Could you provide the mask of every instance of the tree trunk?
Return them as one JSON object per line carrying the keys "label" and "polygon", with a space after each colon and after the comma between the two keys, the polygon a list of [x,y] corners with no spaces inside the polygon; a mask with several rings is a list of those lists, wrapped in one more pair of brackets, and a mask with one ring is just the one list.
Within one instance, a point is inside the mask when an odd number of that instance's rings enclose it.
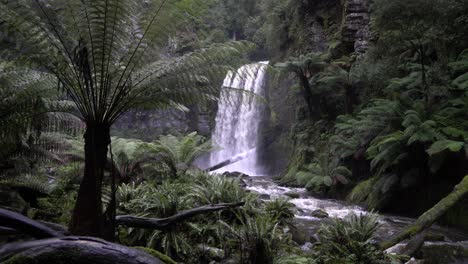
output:
{"label": "tree trunk", "polygon": [[346,114],[351,114],[354,112],[354,108],[358,103],[358,99],[354,89],[355,88],[351,86],[353,85],[347,85],[345,88],[345,108]]}
{"label": "tree trunk", "polygon": [[432,226],[433,223],[435,222],[443,215],[454,205],[464,197],[468,192],[468,176],[465,176],[463,180],[458,184],[452,192],[433,207],[427,211],[422,215],[411,225],[399,234],[393,238],[380,244],[381,249],[387,249],[393,246],[406,239],[412,238],[414,236]]}
{"label": "tree trunk", "polygon": [[108,147],[110,143],[110,125],[106,124],[88,122],[84,136],[85,144],[85,167],[84,176],[81,183],[70,226],[70,232],[75,235],[81,235],[98,237],[102,237],[104,225],[102,203],[101,199],[102,185],[107,157]]}
{"label": "tree trunk", "polygon": [[312,94],[312,90],[310,86],[308,78],[304,75],[300,76],[301,85],[303,89],[303,96],[307,104],[310,117],[313,120],[317,120],[319,119],[321,114],[320,111],[320,103],[317,97]]}

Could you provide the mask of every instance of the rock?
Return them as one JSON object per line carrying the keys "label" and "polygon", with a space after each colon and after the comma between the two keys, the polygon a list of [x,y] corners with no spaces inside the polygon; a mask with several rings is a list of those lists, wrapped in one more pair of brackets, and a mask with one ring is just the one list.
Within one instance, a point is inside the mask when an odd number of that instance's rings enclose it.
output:
{"label": "rock", "polygon": [[419,253],[416,257],[420,259],[424,259],[426,264],[457,264],[468,263],[468,240],[463,242],[425,242],[421,249]]}
{"label": "rock", "polygon": [[225,255],[224,250],[218,248],[212,247],[205,245],[201,244],[197,246],[199,250],[205,252],[212,260],[216,260],[219,261],[223,259]]}
{"label": "rock", "polygon": [[268,194],[260,194],[259,197],[259,199],[266,200],[270,200],[271,198],[272,197]]}
{"label": "rock", "polygon": [[448,238],[442,234],[434,233],[427,233],[425,237],[425,241],[430,242],[441,242],[448,241]]}
{"label": "rock", "polygon": [[306,242],[305,244],[301,246],[301,250],[308,252],[312,251],[313,245],[311,242]]}
{"label": "rock", "polygon": [[239,186],[243,188],[247,187],[247,185],[244,180],[240,179],[239,180]]}
{"label": "rock", "polygon": [[404,264],[423,264],[428,263],[424,260],[418,260],[414,258],[412,258],[407,262]]}
{"label": "rock", "polygon": [[299,227],[295,228],[292,228],[291,231],[292,241],[296,242],[299,245],[303,245],[309,242],[310,244],[310,235],[308,232],[308,230],[304,230],[303,228]]}
{"label": "rock", "polygon": [[318,218],[328,218],[329,216],[329,214],[323,210],[322,209],[318,209],[311,212],[310,216]]}
{"label": "rock", "polygon": [[293,227],[291,227],[290,231],[292,241],[296,242],[299,246],[303,245],[307,243],[314,243],[318,242],[318,238],[317,231],[322,226],[323,221],[313,221],[301,219],[296,218],[293,223]]}
{"label": "rock", "polygon": [[239,178],[249,178],[250,176],[246,174],[239,172],[224,172],[222,175],[226,177]]}
{"label": "rock", "polygon": [[394,254],[401,255],[405,249],[406,245],[405,243],[400,243],[396,245],[385,250],[384,252],[388,254]]}
{"label": "rock", "polygon": [[300,198],[300,194],[296,192],[287,192],[283,194],[293,199],[297,199]]}
{"label": "rock", "polygon": [[403,255],[406,255],[411,257],[415,255],[415,253],[419,251],[423,245],[427,232],[427,231],[421,232],[423,233],[418,234],[409,240],[409,241],[405,247],[403,253]]}

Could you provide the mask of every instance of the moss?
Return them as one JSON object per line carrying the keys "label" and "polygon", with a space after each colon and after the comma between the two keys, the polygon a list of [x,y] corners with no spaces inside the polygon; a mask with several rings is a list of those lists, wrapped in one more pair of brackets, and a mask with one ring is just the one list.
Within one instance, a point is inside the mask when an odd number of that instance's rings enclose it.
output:
{"label": "moss", "polygon": [[18,254],[20,255],[16,255],[10,258],[4,262],[2,263],[7,264],[22,264],[37,263],[32,259],[31,258]]}
{"label": "moss", "polygon": [[280,258],[273,263],[277,264],[308,264],[313,263],[313,260],[310,258],[298,256],[286,256],[288,257],[284,257]]}
{"label": "moss", "polygon": [[376,179],[377,178],[370,178],[370,179],[363,181],[356,185],[347,197],[346,200],[350,202],[360,204],[365,203],[367,199],[372,192],[372,187]]}
{"label": "moss", "polygon": [[449,209],[445,215],[441,217],[440,221],[438,221],[442,224],[459,228],[465,231],[468,231],[468,198],[466,198],[461,201],[458,202],[453,208]]}
{"label": "moss", "polygon": [[135,248],[143,251],[160,260],[166,264],[178,264],[168,256],[156,250],[150,248],[142,247],[133,247]]}
{"label": "moss", "polygon": [[38,256],[30,257],[32,256],[25,256],[26,252],[15,255],[4,262],[1,263],[5,264],[39,264],[43,263],[58,264],[64,264],[77,263],[71,260],[70,256],[77,256],[80,254],[80,250],[74,249],[70,249],[62,252],[57,251],[45,253]]}

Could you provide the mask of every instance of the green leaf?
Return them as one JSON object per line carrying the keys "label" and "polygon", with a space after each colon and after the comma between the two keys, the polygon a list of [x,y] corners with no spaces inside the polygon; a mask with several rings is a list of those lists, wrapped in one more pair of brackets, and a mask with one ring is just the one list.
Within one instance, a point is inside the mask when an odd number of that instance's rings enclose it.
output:
{"label": "green leaf", "polygon": [[448,140],[441,140],[432,144],[430,148],[426,152],[431,156],[442,152],[448,150],[452,152],[458,152],[465,146],[464,142]]}
{"label": "green leaf", "polygon": [[333,184],[333,180],[330,176],[327,176],[323,177],[323,182],[326,186],[331,187]]}

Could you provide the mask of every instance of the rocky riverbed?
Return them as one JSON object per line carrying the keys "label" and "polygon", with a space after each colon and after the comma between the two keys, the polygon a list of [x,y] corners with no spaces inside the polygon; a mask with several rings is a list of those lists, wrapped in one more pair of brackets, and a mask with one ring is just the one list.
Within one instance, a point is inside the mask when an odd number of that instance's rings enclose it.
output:
{"label": "rocky riverbed", "polygon": [[[317,233],[318,228],[323,224],[329,223],[334,217],[343,218],[350,213],[363,214],[370,213],[366,210],[359,206],[340,201],[328,199],[319,199],[312,196],[303,188],[292,188],[280,186],[273,181],[272,177],[265,176],[249,177],[245,175],[239,174],[245,184],[245,188],[251,191],[259,194],[259,198],[263,200],[269,200],[281,197],[289,197],[291,202],[296,205],[295,220],[294,218],[295,228],[292,230],[293,240],[302,246],[304,250],[310,249],[313,243],[318,240]],[[431,260],[423,263],[439,263],[443,264],[456,263],[468,263],[468,235],[460,231],[435,225],[429,230],[426,241],[419,254],[420,258],[427,259]],[[406,226],[415,221],[415,219],[392,215],[378,214],[380,225],[376,237],[376,242],[382,241],[387,239],[404,229]],[[405,244],[399,244],[390,251],[395,252]]]}

